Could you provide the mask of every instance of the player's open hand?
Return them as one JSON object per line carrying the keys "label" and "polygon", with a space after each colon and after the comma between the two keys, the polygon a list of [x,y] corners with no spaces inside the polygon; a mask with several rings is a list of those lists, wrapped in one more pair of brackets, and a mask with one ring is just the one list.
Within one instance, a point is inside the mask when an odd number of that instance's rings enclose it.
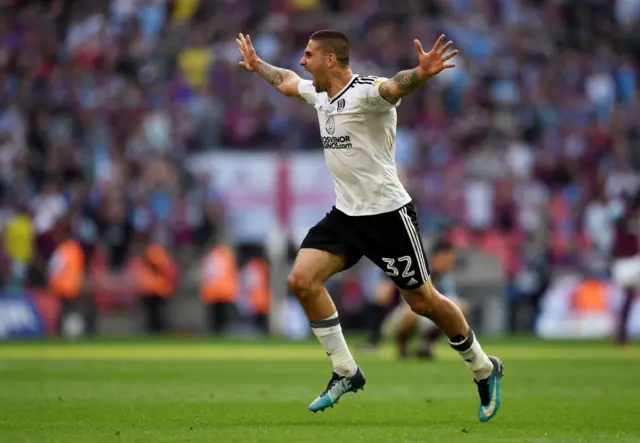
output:
{"label": "player's open hand", "polygon": [[415,39],[414,44],[418,52],[419,62],[420,68],[426,76],[432,76],[437,74],[443,70],[455,67],[456,63],[448,63],[448,61],[455,57],[460,52],[456,49],[448,53],[447,52],[453,44],[453,41],[448,41],[443,47],[442,45],[446,35],[442,34],[437,40],[433,47],[430,51],[425,53],[419,40]]}
{"label": "player's open hand", "polygon": [[244,57],[244,61],[241,61],[239,64],[244,67],[250,72],[256,71],[260,60],[253,46],[249,35],[244,36],[241,32],[236,40],[236,42],[243,57]]}

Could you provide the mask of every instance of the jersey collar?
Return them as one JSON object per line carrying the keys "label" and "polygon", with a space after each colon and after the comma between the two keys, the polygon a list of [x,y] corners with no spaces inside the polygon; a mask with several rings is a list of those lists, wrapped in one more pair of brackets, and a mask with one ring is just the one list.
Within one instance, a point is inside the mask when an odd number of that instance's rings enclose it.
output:
{"label": "jersey collar", "polygon": [[332,104],[336,101],[343,95],[345,94],[347,90],[353,87],[355,81],[358,77],[359,76],[355,73],[345,87],[332,98],[331,98],[329,103]]}

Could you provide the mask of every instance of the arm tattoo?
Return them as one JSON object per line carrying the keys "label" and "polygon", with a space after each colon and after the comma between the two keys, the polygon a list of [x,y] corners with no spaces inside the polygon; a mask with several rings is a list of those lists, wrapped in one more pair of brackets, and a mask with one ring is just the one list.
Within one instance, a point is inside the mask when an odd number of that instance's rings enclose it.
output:
{"label": "arm tattoo", "polygon": [[286,74],[286,70],[281,68],[275,67],[267,63],[262,62],[258,67],[257,71],[263,78],[277,89],[284,81]]}
{"label": "arm tattoo", "polygon": [[417,67],[412,69],[406,70],[398,72],[393,78],[393,82],[397,85],[401,96],[405,96],[423,84],[427,80],[420,78]]}
{"label": "arm tattoo", "polygon": [[257,72],[270,84],[279,92],[285,95],[292,97],[300,98],[297,88],[297,84],[293,81],[300,78],[294,72],[283,68],[276,67],[261,61],[257,68]]}

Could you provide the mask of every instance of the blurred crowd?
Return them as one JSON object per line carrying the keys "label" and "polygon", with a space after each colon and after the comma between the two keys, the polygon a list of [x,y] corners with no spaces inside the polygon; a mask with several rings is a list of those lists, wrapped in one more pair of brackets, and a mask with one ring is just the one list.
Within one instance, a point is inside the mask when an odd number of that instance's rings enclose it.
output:
{"label": "blurred crowd", "polygon": [[398,113],[397,158],[405,182],[419,205],[425,232],[447,228],[456,244],[475,244],[502,257],[514,281],[532,282],[525,277],[551,264],[604,269],[613,239],[608,204],[620,195],[640,187],[640,130],[638,86],[640,43],[640,0],[261,0],[0,0],[0,228],[22,222],[24,236],[34,235],[36,246],[23,249],[23,262],[44,262],[54,249],[48,236],[60,216],[71,218],[74,233],[88,249],[104,245],[115,268],[123,263],[135,236],[151,237],[171,246],[198,245],[214,231],[225,211],[208,182],[187,172],[183,162],[191,154],[213,147],[231,149],[320,150],[316,111],[280,95],[259,78],[239,69],[234,37],[239,32],[249,32],[259,55],[270,63],[299,71],[298,60],[311,32],[331,27],[346,31],[351,41],[354,73],[388,76],[417,64],[412,40],[418,37],[426,48],[443,32],[461,49],[457,68],[438,76],[403,101]]}

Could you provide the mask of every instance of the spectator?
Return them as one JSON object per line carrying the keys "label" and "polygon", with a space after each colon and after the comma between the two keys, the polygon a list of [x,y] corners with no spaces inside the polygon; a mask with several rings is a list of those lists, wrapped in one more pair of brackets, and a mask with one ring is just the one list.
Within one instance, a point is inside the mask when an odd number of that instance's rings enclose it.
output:
{"label": "spectator", "polygon": [[[37,240],[33,262],[42,264],[51,252],[50,230],[54,219],[72,213],[85,248],[103,240],[110,244],[112,265],[119,266],[129,251],[122,249],[132,234],[164,233],[163,240],[201,245],[202,234],[218,224],[223,210],[202,210],[209,191],[206,181],[189,177],[185,167],[188,154],[209,148],[307,151],[320,147],[314,110],[276,94],[266,85],[237,70],[238,54],[233,40],[238,30],[249,30],[267,62],[294,69],[310,33],[327,24],[327,11],[333,11],[331,23],[347,31],[353,42],[355,72],[387,76],[415,64],[413,37],[428,39],[443,31],[461,48],[460,66],[427,83],[421,91],[404,98],[399,114],[397,152],[403,178],[425,215],[425,232],[439,229],[443,222],[474,232],[475,238],[491,238],[517,252],[529,233],[533,249],[548,251],[551,263],[577,264],[587,254],[606,256],[610,243],[605,213],[611,200],[640,187],[640,130],[638,90],[640,2],[636,0],[601,2],[560,2],[524,0],[401,2],[390,7],[387,1],[228,1],[105,0],[78,2],[60,0],[48,2],[17,2],[21,5],[0,7],[0,193],[18,195],[28,203]],[[0,219],[13,217],[13,199],[0,199]],[[509,268],[517,273],[518,261],[505,252]],[[167,235],[177,223],[180,235]]]}

